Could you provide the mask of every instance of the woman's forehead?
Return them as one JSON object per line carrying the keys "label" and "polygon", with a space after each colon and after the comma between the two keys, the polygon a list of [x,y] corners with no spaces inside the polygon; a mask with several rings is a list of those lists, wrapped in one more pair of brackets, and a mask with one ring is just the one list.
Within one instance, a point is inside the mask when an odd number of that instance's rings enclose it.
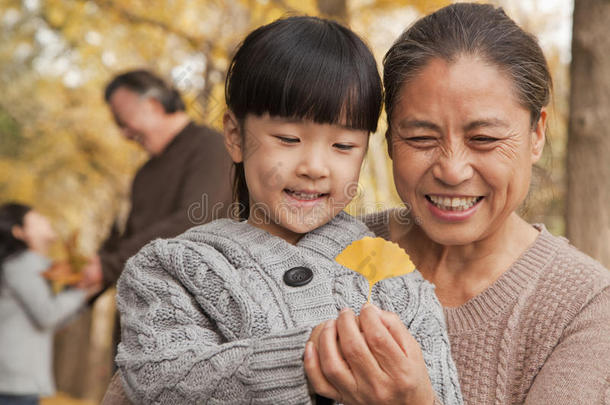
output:
{"label": "woman's forehead", "polygon": [[486,124],[496,124],[507,119],[502,116],[511,116],[515,114],[524,112],[528,115],[528,110],[519,102],[512,81],[508,75],[496,66],[478,58],[464,57],[454,62],[448,62],[441,59],[435,59],[431,61],[416,75],[405,82],[395,100],[395,108],[391,119],[395,123],[408,119],[422,121],[433,116],[442,116],[452,113],[458,114],[463,118],[472,121],[472,125],[480,121]]}

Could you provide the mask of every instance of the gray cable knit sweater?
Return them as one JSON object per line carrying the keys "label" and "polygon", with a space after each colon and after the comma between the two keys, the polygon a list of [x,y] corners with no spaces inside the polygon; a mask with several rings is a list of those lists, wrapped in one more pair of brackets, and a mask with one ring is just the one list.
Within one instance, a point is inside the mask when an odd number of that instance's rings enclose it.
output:
{"label": "gray cable knit sweater", "polygon": [[[247,223],[224,219],[191,229],[177,238],[153,241],[129,260],[118,284],[118,307],[121,315],[122,337],[116,360],[121,372],[126,393],[133,402],[144,404],[218,403],[229,404],[311,404],[302,359],[305,345],[314,326],[338,315],[340,308],[349,307],[358,312],[367,299],[368,283],[362,276],[339,265],[334,259],[350,242],[372,235],[363,223],[341,212],[329,223],[305,235],[295,246]],[[415,273],[382,281],[374,287],[372,301],[381,308],[398,314],[421,346],[433,387],[443,404],[462,404],[455,365],[452,361],[443,312],[430,283]],[[300,287],[288,286],[283,279],[286,270],[300,266],[313,270],[313,280]]]}

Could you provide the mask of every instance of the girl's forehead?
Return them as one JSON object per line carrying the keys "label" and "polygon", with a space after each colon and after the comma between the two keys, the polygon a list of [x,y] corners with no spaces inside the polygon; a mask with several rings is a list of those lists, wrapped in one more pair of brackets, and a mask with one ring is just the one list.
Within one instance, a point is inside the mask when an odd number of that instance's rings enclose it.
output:
{"label": "girl's forehead", "polygon": [[47,218],[39,212],[35,210],[31,210],[24,216],[24,221],[38,223],[42,222],[47,221]]}
{"label": "girl's forehead", "polygon": [[359,128],[355,128],[347,124],[347,119],[344,117],[338,117],[337,120],[329,121],[318,121],[312,118],[308,117],[283,116],[277,115],[270,115],[268,112],[261,115],[251,114],[247,114],[245,121],[250,122],[254,121],[262,123],[285,125],[323,126],[335,127],[347,130],[360,130]]}
{"label": "girl's forehead", "polygon": [[368,130],[356,128],[346,125],[346,120],[335,122],[318,122],[309,118],[273,116],[266,113],[262,115],[257,115],[249,114],[246,116],[245,125],[247,129],[251,129],[254,127],[263,126],[286,127],[300,128],[304,130],[323,129],[350,132],[358,132],[369,133]]}

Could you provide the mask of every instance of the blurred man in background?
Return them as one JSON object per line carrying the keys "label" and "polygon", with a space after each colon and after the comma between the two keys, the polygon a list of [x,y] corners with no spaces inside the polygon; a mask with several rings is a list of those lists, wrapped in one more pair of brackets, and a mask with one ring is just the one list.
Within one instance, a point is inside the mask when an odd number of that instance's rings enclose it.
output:
{"label": "blurred man in background", "polygon": [[126,260],[151,240],[176,236],[192,226],[225,216],[231,202],[231,188],[230,179],[231,161],[224,147],[222,136],[211,129],[194,124],[187,114],[180,94],[160,78],[148,71],[136,70],[117,75],[105,88],[105,99],[111,110],[116,123],[126,138],[138,143],[152,156],[136,173],[131,192],[131,209],[123,232],[119,232],[119,227],[115,224],[110,235],[97,254],[85,269],[85,279],[92,282],[101,279],[106,287],[113,285],[121,274]]}

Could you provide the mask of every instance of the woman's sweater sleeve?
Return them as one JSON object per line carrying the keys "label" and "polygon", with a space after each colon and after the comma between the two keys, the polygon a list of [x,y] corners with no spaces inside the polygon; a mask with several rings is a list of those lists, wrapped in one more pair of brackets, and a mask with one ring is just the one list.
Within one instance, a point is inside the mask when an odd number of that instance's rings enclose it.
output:
{"label": "woman's sweater sleeve", "polygon": [[81,290],[68,290],[57,294],[53,293],[48,283],[40,273],[45,270],[49,263],[46,259],[32,252],[25,252],[18,257],[7,261],[4,266],[4,281],[28,314],[36,326],[44,330],[58,327],[81,308],[87,295]]}
{"label": "woman's sweater sleeve", "polygon": [[302,357],[312,328],[305,327],[270,333],[259,337],[240,339],[239,334],[244,321],[240,317],[247,311],[234,310],[247,303],[228,293],[229,288],[223,288],[218,296],[217,283],[227,283],[204,263],[186,266],[174,262],[184,259],[184,255],[158,254],[160,250],[169,249],[165,241],[157,241],[149,245],[129,260],[118,284],[117,302],[121,317],[122,338],[116,360],[121,372],[127,394],[137,404],[215,403],[240,404],[246,403],[267,404],[289,403],[294,404],[310,404]]}
{"label": "woman's sweater sleeve", "polygon": [[553,350],[536,377],[526,398],[525,404],[553,403],[558,405],[569,404],[610,404],[610,286],[606,288],[592,298],[586,306],[577,314],[563,333],[559,343]]}

